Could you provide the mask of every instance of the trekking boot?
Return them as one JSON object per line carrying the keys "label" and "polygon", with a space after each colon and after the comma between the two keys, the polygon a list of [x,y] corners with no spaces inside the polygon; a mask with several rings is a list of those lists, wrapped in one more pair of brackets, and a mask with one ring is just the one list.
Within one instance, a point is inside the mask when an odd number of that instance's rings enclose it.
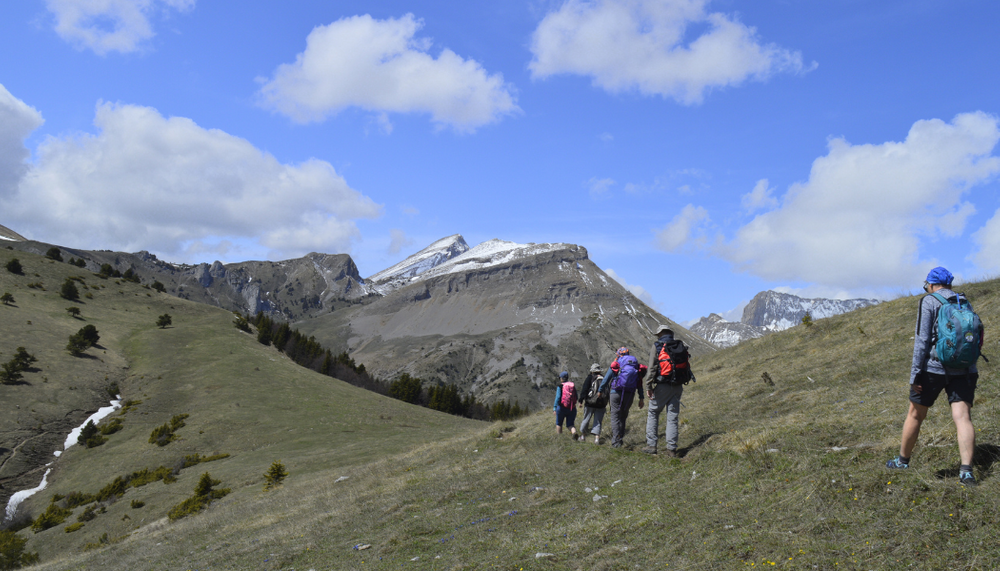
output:
{"label": "trekking boot", "polygon": [[886,466],[889,469],[908,469],[908,462],[905,462],[898,456],[895,458],[887,461]]}
{"label": "trekking boot", "polygon": [[596,435],[594,441],[595,444],[599,445],[600,443],[600,439],[599,435]]}
{"label": "trekking boot", "polygon": [[972,473],[973,472],[963,471],[959,473],[959,484],[966,486],[977,486],[978,482]]}
{"label": "trekking boot", "polygon": [[644,453],[652,455],[656,455],[657,453],[657,448],[654,446],[647,446],[640,450]]}

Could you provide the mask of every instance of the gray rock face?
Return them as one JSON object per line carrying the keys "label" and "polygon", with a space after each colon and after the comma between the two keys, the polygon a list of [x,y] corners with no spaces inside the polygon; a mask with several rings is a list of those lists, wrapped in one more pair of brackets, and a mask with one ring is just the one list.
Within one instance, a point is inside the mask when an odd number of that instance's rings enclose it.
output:
{"label": "gray rock face", "polygon": [[757,294],[745,308],[740,322],[725,321],[717,313],[701,318],[690,330],[718,347],[730,347],[748,339],[757,338],[771,332],[784,330],[799,324],[807,312],[814,320],[844,313],[880,302],[874,299],[833,300],[820,298],[809,299],[768,290]]}
{"label": "gray rock face", "polygon": [[702,318],[689,329],[693,332],[719,348],[731,347],[742,341],[763,336],[767,332],[764,328],[739,322],[732,322],[726,321],[719,315],[714,313]]}
{"label": "gray rock face", "polygon": [[649,308],[592,263],[583,247],[567,244],[520,245],[492,240],[426,272],[366,303],[295,324],[302,332],[320,339],[332,339],[379,377],[391,379],[405,372],[433,383],[454,383],[486,403],[505,397],[535,409],[551,405],[558,373],[566,369],[577,381],[586,376],[591,363],[610,364],[619,346],[627,346],[645,364],[658,323],[668,324],[690,345],[695,356],[714,350],[712,346]]}

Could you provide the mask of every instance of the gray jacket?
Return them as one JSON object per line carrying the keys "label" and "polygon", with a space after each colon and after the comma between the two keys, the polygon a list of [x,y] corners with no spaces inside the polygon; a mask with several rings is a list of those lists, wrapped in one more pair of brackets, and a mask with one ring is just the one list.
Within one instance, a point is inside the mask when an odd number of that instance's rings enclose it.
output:
{"label": "gray jacket", "polygon": [[[914,339],[914,345],[911,369],[910,384],[914,384],[918,375],[924,372],[932,373],[941,375],[950,374],[962,375],[968,373],[978,373],[975,365],[968,369],[945,369],[942,364],[933,353],[932,349],[936,338],[936,323],[937,313],[942,304],[939,300],[932,295],[925,295],[920,301]],[[936,291],[946,299],[951,300],[960,295],[947,288]]]}

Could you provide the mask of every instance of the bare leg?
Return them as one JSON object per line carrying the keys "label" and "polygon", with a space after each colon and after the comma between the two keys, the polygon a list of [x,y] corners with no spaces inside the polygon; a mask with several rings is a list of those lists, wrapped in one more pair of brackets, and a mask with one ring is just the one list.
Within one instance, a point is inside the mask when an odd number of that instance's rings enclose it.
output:
{"label": "bare leg", "polygon": [[903,427],[900,450],[900,456],[910,458],[918,437],[921,425],[927,414],[928,407],[910,402],[910,407]]}
{"label": "bare leg", "polygon": [[975,445],[975,431],[971,419],[971,408],[968,402],[960,401],[951,404],[952,415],[957,429],[957,437],[960,451],[961,463],[964,465],[971,465],[973,460]]}

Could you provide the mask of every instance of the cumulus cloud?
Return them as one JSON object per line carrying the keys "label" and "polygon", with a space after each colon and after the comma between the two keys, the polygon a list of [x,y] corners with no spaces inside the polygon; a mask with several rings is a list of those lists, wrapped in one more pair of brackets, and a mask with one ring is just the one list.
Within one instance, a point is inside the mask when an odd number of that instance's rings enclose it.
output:
{"label": "cumulus cloud", "polygon": [[676,252],[693,240],[699,227],[709,220],[707,209],[689,204],[685,207],[662,229],[656,234],[656,244],[658,248],[667,252]]}
{"label": "cumulus cloud", "polygon": [[[949,123],[937,119],[916,121],[903,142],[853,145],[840,138],[829,141],[829,154],[814,160],[808,180],[791,186],[777,209],[759,215],[737,231],[735,238],[720,248],[720,253],[739,267],[764,278],[774,280],[799,280],[843,288],[892,287],[919,281],[933,260],[920,259],[920,240],[960,235],[975,207],[962,198],[972,186],[986,182],[1000,173],[1000,158],[991,155],[1000,138],[998,118],[979,112],[958,115]],[[982,245],[992,239],[995,222],[979,235]]]}
{"label": "cumulus cloud", "polygon": [[655,301],[650,293],[646,289],[641,286],[628,284],[625,280],[612,269],[608,268],[603,270],[606,274],[617,282],[650,307],[658,310],[658,305]]}
{"label": "cumulus cloud", "polygon": [[39,112],[15,97],[0,83],[0,200],[15,193],[19,182],[29,169],[26,161],[30,156],[30,152],[24,145],[25,139],[44,122]]}
{"label": "cumulus cloud", "polygon": [[742,203],[743,207],[749,214],[760,210],[768,210],[774,208],[779,204],[773,193],[774,189],[769,187],[768,179],[761,179],[756,184],[753,190],[742,197]]}
{"label": "cumulus cloud", "polygon": [[1000,210],[997,210],[993,217],[983,227],[973,234],[973,240],[979,249],[972,257],[975,264],[981,269],[986,271],[995,272],[1000,271]]}
{"label": "cumulus cloud", "polygon": [[143,248],[185,261],[205,248],[221,252],[236,243],[257,253],[262,250],[270,257],[292,257],[312,251],[345,252],[359,234],[354,219],[378,217],[382,207],[350,187],[328,162],[312,159],[294,165],[284,164],[245,140],[215,129],[204,129],[185,117],[165,118],[152,108],[102,103],[97,106],[95,121],[98,133],[49,139],[38,147],[36,164],[22,179],[18,193],[0,203],[0,209],[22,228],[29,228],[48,241],[85,247],[135,251]]}
{"label": "cumulus cloud", "polygon": [[[643,94],[670,97],[683,104],[700,104],[708,90],[742,83],[749,79],[763,81],[776,73],[787,72],[799,73],[815,67],[803,65],[802,54],[760,42],[755,29],[738,22],[733,16],[706,11],[707,0],[566,0],[559,9],[546,15],[533,34],[531,45],[533,56],[528,68],[536,79],[564,73],[591,76],[593,84],[611,92],[636,90]],[[706,31],[692,41],[685,41],[691,25],[708,27]]]}
{"label": "cumulus cloud", "polygon": [[428,53],[432,41],[414,37],[423,24],[410,13],[398,19],[376,20],[368,15],[350,17],[313,29],[307,38],[305,51],[297,55],[295,62],[280,65],[259,91],[260,103],[299,122],[321,121],[349,107],[357,107],[378,113],[429,113],[433,121],[464,131],[469,131],[518,111],[512,86],[505,83],[501,74],[489,74],[477,61],[465,59],[446,48],[435,58]]}
{"label": "cumulus cloud", "polygon": [[184,12],[193,8],[196,0],[46,0],[47,8],[56,18],[55,30],[60,37],[81,49],[90,49],[101,56],[112,51],[124,53],[136,51],[142,43],[155,35],[149,18],[159,10],[173,9]]}

